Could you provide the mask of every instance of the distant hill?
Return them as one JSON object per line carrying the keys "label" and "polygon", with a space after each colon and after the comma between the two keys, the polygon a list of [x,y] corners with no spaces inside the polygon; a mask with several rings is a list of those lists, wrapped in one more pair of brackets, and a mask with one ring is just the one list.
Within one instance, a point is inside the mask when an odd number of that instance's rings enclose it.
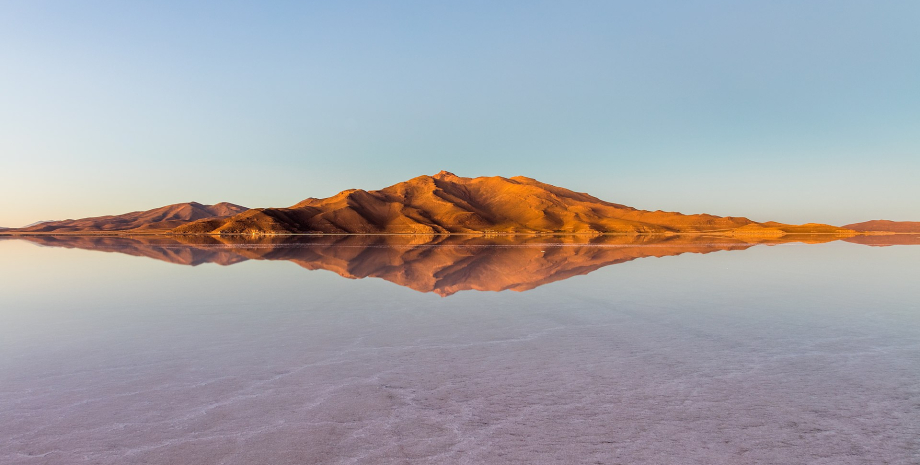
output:
{"label": "distant hill", "polygon": [[882,232],[905,233],[920,233],[920,222],[899,221],[879,220],[873,220],[860,223],[849,224],[843,227],[861,232]]}
{"label": "distant hill", "polygon": [[466,178],[444,171],[432,176],[422,176],[376,191],[352,189],[324,199],[309,198],[288,208],[253,209],[227,218],[198,220],[177,228],[172,232],[180,234],[242,234],[246,235],[310,233],[348,234],[541,233],[575,233],[594,234],[617,233],[696,233],[713,232],[743,236],[781,236],[787,234],[831,233],[851,235],[855,232],[827,225],[813,224],[796,226],[777,223],[757,223],[744,217],[720,217],[706,214],[686,215],[680,213],[642,210],[601,200],[593,196],[546,184],[527,177],[488,177]]}
{"label": "distant hill", "polygon": [[226,202],[213,205],[205,205],[195,202],[191,202],[165,206],[151,210],[133,212],[125,214],[86,218],[73,220],[51,221],[42,221],[26,227],[13,230],[17,232],[46,233],[100,232],[109,231],[132,231],[145,232],[168,231],[188,222],[202,219],[227,217],[244,212],[248,208]]}
{"label": "distant hill", "polygon": [[54,222],[59,220],[43,220],[41,221],[37,221],[30,224],[22,227],[23,229],[26,228],[32,227],[40,224]]}

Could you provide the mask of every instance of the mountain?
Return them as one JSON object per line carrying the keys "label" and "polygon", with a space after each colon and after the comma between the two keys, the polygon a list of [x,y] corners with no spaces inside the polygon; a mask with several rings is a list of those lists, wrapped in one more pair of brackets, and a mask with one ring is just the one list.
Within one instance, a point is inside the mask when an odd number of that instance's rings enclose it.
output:
{"label": "mountain", "polygon": [[824,242],[841,239],[833,235],[809,236],[800,239],[780,238],[760,238],[708,237],[696,235],[589,236],[585,235],[548,236],[507,236],[487,237],[463,235],[356,235],[235,237],[221,236],[119,236],[37,235],[18,238],[46,246],[76,248],[146,257],[177,264],[196,266],[205,263],[231,265],[248,260],[288,261],[310,270],[327,270],[349,279],[378,278],[418,291],[446,296],[465,290],[492,291],[524,291],[555,282],[590,273],[600,268],[643,258],[747,249],[761,243],[772,244],[797,241]]}
{"label": "mountain", "polygon": [[178,234],[250,235],[319,233],[340,234],[545,233],[581,233],[586,234],[623,233],[632,234],[655,233],[695,233],[714,232],[743,236],[775,236],[816,233],[854,234],[848,230],[826,225],[812,224],[796,226],[777,223],[758,223],[742,217],[720,217],[706,214],[688,215],[670,212],[641,210],[601,200],[596,197],[543,183],[527,177],[488,177],[466,178],[444,171],[432,176],[422,176],[376,191],[352,189],[324,199],[309,198],[288,208],[253,209],[227,218],[208,219],[191,222],[172,230]]}
{"label": "mountain", "polygon": [[105,231],[165,232],[191,221],[212,218],[224,218],[244,212],[247,208],[226,202],[213,205],[205,205],[195,202],[189,202],[165,206],[151,210],[134,212],[118,215],[95,217],[73,220],[51,221],[40,222],[27,227],[15,229],[16,232],[39,233],[107,232]]}
{"label": "mountain", "polygon": [[23,229],[26,228],[32,227],[40,224],[54,222],[59,220],[40,220],[42,221],[37,221],[22,227]]}
{"label": "mountain", "polygon": [[873,220],[860,223],[850,224],[842,227],[861,232],[880,232],[903,233],[920,233],[920,222],[897,221],[881,220]]}
{"label": "mountain", "polygon": [[460,233],[481,235],[510,234],[707,234],[742,237],[779,237],[787,235],[812,234],[856,235],[856,231],[823,224],[788,225],[774,222],[758,223],[746,218],[643,210],[601,200],[593,196],[546,184],[527,177],[488,177],[466,178],[444,171],[432,176],[420,176],[374,192],[354,188],[324,199],[309,198],[288,208],[267,208],[251,209],[228,203],[205,205],[194,202],[171,205],[147,211],[74,220],[48,221],[17,229],[3,230],[4,234],[57,234],[108,233],[204,235],[369,234],[439,234]]}

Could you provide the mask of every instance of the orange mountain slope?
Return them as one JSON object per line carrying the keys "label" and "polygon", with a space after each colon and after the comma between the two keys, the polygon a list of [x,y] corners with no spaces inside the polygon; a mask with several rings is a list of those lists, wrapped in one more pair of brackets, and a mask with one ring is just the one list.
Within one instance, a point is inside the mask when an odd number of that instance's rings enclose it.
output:
{"label": "orange mountain slope", "polygon": [[920,234],[920,222],[897,221],[881,220],[873,220],[860,223],[856,223],[844,226],[844,228],[852,229],[861,232],[881,232],[904,233],[916,233]]}
{"label": "orange mountain slope", "polygon": [[377,191],[347,190],[326,199],[309,198],[288,208],[253,209],[228,218],[200,220],[176,228],[173,232],[180,234],[241,234],[246,235],[316,233],[349,234],[540,233],[567,233],[598,234],[613,233],[644,234],[717,232],[747,236],[779,236],[790,233],[827,233],[852,234],[852,231],[826,225],[793,226],[776,223],[759,224],[742,217],[721,217],[704,214],[690,215],[659,211],[646,211],[604,201],[589,195],[550,185],[525,177],[488,177],[466,178],[443,171],[433,176],[420,176]]}
{"label": "orange mountain slope", "polygon": [[151,210],[133,212],[125,214],[86,218],[74,220],[51,221],[38,223],[32,226],[13,230],[17,232],[34,233],[57,233],[121,231],[148,232],[167,231],[192,221],[208,218],[222,218],[231,216],[247,211],[246,207],[224,202],[213,205],[205,205],[195,202],[191,202],[165,206]]}

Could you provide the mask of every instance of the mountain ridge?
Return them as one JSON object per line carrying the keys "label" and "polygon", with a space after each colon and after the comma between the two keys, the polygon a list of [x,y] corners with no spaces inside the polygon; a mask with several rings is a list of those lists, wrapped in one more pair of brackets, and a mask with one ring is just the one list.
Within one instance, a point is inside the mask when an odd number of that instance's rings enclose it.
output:
{"label": "mountain ridge", "polygon": [[[656,234],[715,234],[739,237],[775,237],[804,234],[829,234],[840,235],[877,234],[874,230],[865,230],[814,223],[792,225],[769,221],[759,222],[743,217],[642,210],[549,184],[524,176],[461,177],[446,170],[433,175],[423,175],[377,190],[348,189],[326,198],[309,197],[288,207],[252,209],[224,202],[212,205],[191,202],[169,205],[151,210],[73,220],[48,221],[21,228],[4,229],[3,234],[100,234],[231,235],[351,234],[415,234],[430,235],[463,234],[480,235],[537,234],[635,235]],[[877,220],[853,225],[892,223]]]}
{"label": "mountain ridge", "polygon": [[64,233],[87,232],[124,232],[128,231],[141,232],[165,232],[188,222],[208,218],[216,218],[233,216],[249,209],[244,207],[226,202],[206,206],[195,201],[168,205],[150,210],[131,212],[119,215],[109,215],[87,218],[36,222],[26,227],[11,229],[18,232],[31,233]]}
{"label": "mountain ridge", "polygon": [[730,232],[735,230],[742,235],[782,235],[792,233],[823,233],[848,234],[853,232],[828,225],[787,225],[779,223],[757,223],[747,218],[642,210],[602,200],[590,195],[551,185],[523,176],[508,178],[498,176],[469,178],[442,171],[432,176],[423,175],[377,190],[349,189],[327,198],[308,198],[289,207],[252,209],[228,218],[195,221],[172,230],[177,234],[253,235],[272,234],[594,234],[656,234]]}
{"label": "mountain ridge", "polygon": [[59,221],[61,220],[40,220],[21,227],[21,229],[29,228],[32,227],[36,226],[40,224],[54,222]]}
{"label": "mountain ridge", "polygon": [[902,233],[920,233],[920,222],[881,220],[872,220],[864,222],[849,224],[842,227],[861,232],[877,232]]}

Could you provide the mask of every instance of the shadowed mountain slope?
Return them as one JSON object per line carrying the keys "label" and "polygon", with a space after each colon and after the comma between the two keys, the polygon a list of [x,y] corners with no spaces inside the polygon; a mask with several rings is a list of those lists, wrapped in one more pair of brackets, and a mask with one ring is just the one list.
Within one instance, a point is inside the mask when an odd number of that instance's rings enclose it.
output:
{"label": "shadowed mountain slope", "polygon": [[43,233],[57,233],[80,232],[107,231],[164,232],[192,221],[210,218],[220,218],[232,216],[247,211],[246,207],[224,202],[213,205],[205,205],[195,202],[190,202],[170,205],[146,211],[138,211],[125,214],[86,218],[73,220],[51,221],[40,222],[31,226],[14,230],[20,232]]}
{"label": "shadowed mountain slope", "polygon": [[572,233],[593,234],[616,233],[643,234],[719,232],[749,236],[779,236],[789,233],[853,233],[833,226],[823,225],[792,226],[775,223],[756,223],[746,218],[713,216],[705,214],[687,215],[671,212],[641,210],[601,200],[592,196],[547,184],[525,177],[488,177],[466,178],[443,171],[433,176],[420,176],[377,191],[347,190],[325,199],[309,198],[288,208],[253,209],[228,218],[201,220],[174,229],[177,234],[240,234],[244,235],[310,233],[355,234],[395,233],[400,234],[488,233]]}
{"label": "shadowed mountain slope", "polygon": [[861,232],[881,232],[904,233],[916,233],[920,234],[920,222],[899,221],[879,220],[873,220],[860,223],[849,224],[843,227]]}

